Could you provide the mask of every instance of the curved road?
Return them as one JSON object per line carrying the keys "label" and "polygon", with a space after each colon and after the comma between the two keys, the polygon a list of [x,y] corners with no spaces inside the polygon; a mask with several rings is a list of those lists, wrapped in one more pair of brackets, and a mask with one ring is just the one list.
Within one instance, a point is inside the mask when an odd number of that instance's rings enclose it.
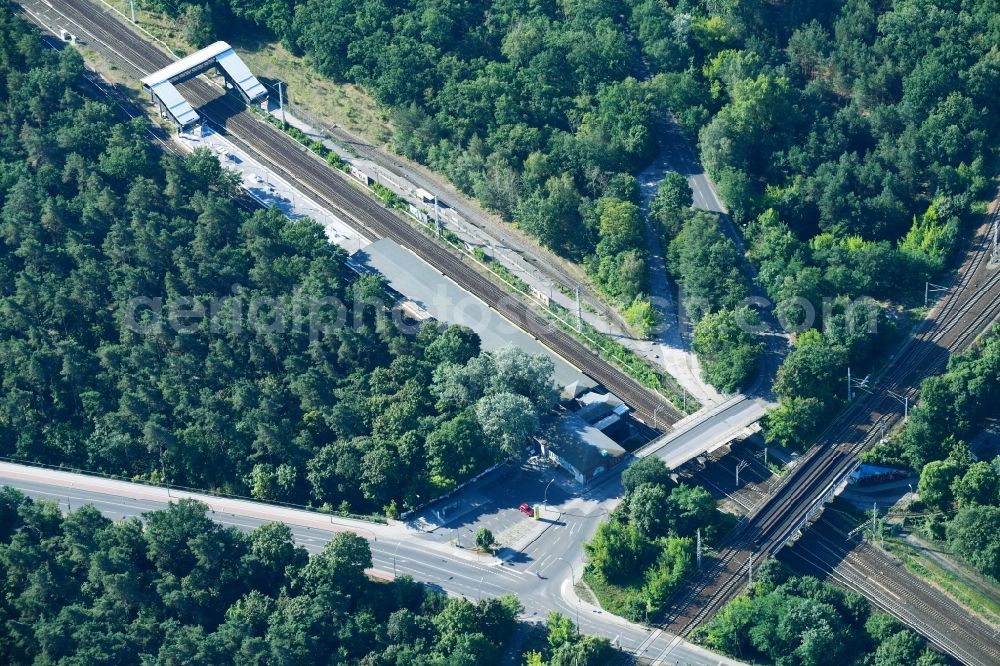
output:
{"label": "curved road", "polygon": [[[740,666],[740,662],[722,657],[665,632],[633,624],[579,600],[570,583],[570,568],[575,578],[581,571],[580,562],[557,557],[541,557],[545,553],[580,553],[580,545],[604,514],[601,499],[571,499],[559,520],[515,560],[509,563],[431,541],[418,531],[399,525],[382,525],[246,500],[218,497],[84,475],[0,462],[0,484],[15,487],[31,497],[53,501],[66,510],[90,504],[112,519],[122,519],[165,508],[169,502],[190,496],[209,505],[212,520],[247,531],[267,522],[288,523],[296,542],[315,554],[337,531],[352,531],[369,540],[373,552],[374,574],[387,577],[404,574],[448,593],[475,600],[510,593],[517,594],[525,608],[524,620],[542,622],[550,611],[558,611],[577,622],[584,633],[604,636],[621,644],[623,650],[639,654],[654,663]],[[605,494],[613,497],[617,491],[610,487]]]}

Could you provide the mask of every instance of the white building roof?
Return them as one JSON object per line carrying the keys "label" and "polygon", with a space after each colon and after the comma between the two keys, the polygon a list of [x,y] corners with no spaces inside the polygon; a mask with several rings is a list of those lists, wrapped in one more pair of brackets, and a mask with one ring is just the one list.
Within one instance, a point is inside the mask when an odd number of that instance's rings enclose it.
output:
{"label": "white building roof", "polygon": [[177,91],[172,84],[178,79],[217,63],[240,89],[249,100],[256,100],[266,95],[266,90],[228,43],[224,41],[218,41],[198,51],[178,60],[170,65],[141,79],[142,83],[155,92],[166,83],[170,88],[163,88],[166,95]]}
{"label": "white building roof", "polygon": [[229,75],[232,80],[240,87],[249,99],[254,100],[267,94],[266,89],[252,73],[244,62],[233,50],[230,49],[218,56],[217,61]]}
{"label": "white building roof", "polygon": [[169,81],[207,62],[217,58],[224,53],[232,50],[230,45],[224,41],[218,41],[198,51],[180,59],[168,66],[143,78],[141,83],[151,87],[163,81]]}

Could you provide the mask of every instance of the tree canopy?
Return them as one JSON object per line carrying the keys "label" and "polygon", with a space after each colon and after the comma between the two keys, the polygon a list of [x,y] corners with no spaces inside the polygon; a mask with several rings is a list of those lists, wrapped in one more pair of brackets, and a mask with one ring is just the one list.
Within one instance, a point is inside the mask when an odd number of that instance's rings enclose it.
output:
{"label": "tree canopy", "polygon": [[697,630],[696,638],[709,647],[743,660],[766,664],[793,664],[797,666],[831,666],[845,664],[877,664],[881,666],[903,666],[911,663],[926,666],[942,666],[948,662],[940,655],[930,650],[923,639],[888,616],[870,609],[864,598],[853,592],[846,592],[811,577],[790,577],[777,561],[771,560],[761,567],[750,593],[738,597],[723,607],[709,623]]}
{"label": "tree canopy", "polygon": [[36,503],[10,488],[0,489],[0,584],[5,602],[0,607],[0,659],[10,664],[45,662],[104,664],[157,662],[207,664],[262,663],[327,664],[331,663],[498,664],[522,607],[512,595],[473,603],[461,598],[450,599],[403,576],[391,583],[371,581],[364,572],[373,564],[368,541],[351,533],[337,532],[313,558],[294,542],[288,526],[270,523],[245,533],[209,520],[206,506],[187,499],[143,517],[114,522],[87,506],[64,516],[53,503]]}
{"label": "tree canopy", "polygon": [[[299,54],[321,75],[361,86],[393,117],[392,149],[430,166],[549,248],[584,265],[592,279],[642,336],[652,333],[657,319],[648,299],[648,251],[632,177],[656,155],[668,111],[692,141],[734,220],[780,321],[795,332],[828,324],[820,313],[823,299],[866,297],[915,303],[922,283],[947,268],[981,198],[991,194],[1000,127],[994,115],[1000,78],[992,4],[967,0],[925,6],[923,0],[889,2],[791,3],[625,0],[575,4],[514,1],[378,0],[360,5],[338,0],[144,0],[181,20],[189,40],[203,41],[206,24],[221,36],[268,32]],[[690,319],[744,306],[750,272],[742,269],[740,251],[713,215],[691,212],[692,194],[680,173],[667,175],[649,206],[649,218],[663,238],[670,271],[681,287]],[[749,342],[721,361],[718,351],[727,341],[715,339],[699,346],[708,380],[726,392],[742,384],[754,356]],[[806,439],[834,408],[820,397],[794,393],[786,402],[800,419],[783,418],[780,439]]]}
{"label": "tree canopy", "polygon": [[1000,456],[990,460],[976,460],[968,443],[979,434],[989,418],[994,416],[1000,400],[1000,329],[995,328],[967,351],[952,356],[944,373],[924,379],[917,405],[910,408],[910,417],[897,437],[875,447],[864,455],[865,461],[911,468],[919,473],[917,508],[924,507],[930,515],[923,522],[923,530],[928,537],[946,542],[953,552],[987,576],[1000,581],[1000,530],[996,527],[1000,510]]}
{"label": "tree canopy", "polygon": [[7,40],[0,46],[0,291],[0,455],[145,479],[357,513],[399,511],[454,485],[507,456],[516,455],[555,403],[551,360],[512,349],[481,352],[478,335],[467,329],[429,323],[413,333],[391,324],[384,284],[377,276],[359,277],[348,268],[344,252],[328,242],[320,225],[308,219],[288,220],[275,209],[249,211],[235,203],[238,180],[207,150],[184,157],[158,154],[146,139],[143,121],[122,122],[106,104],[89,99],[80,57],[71,49],[54,53],[5,8],[0,14]]}
{"label": "tree canopy", "polygon": [[600,524],[592,540],[583,545],[589,559],[583,577],[595,591],[602,606],[635,621],[643,621],[665,608],[671,596],[694,570],[696,532],[700,530],[705,543],[712,543],[725,527],[725,520],[717,509],[715,500],[703,487],[675,484],[665,463],[654,456],[647,456],[632,463],[621,475],[625,496],[607,521]]}

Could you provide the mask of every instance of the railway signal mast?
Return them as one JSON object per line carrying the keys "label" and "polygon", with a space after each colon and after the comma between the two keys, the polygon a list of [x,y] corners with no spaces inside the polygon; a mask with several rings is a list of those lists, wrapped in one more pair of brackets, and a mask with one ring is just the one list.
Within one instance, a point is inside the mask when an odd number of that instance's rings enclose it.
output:
{"label": "railway signal mast", "polygon": [[873,502],[872,521],[872,544],[878,539],[881,543],[882,547],[884,547],[884,528],[880,529],[879,522],[879,515],[877,502]]}

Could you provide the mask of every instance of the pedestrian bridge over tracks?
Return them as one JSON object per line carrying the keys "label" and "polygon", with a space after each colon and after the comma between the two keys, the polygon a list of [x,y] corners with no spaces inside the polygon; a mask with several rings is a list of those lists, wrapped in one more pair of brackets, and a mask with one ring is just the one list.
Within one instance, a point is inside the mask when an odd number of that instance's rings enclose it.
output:
{"label": "pedestrian bridge over tracks", "polygon": [[199,124],[201,119],[199,115],[175,86],[209,70],[215,68],[225,81],[227,88],[232,86],[248,104],[259,103],[267,99],[267,90],[251,72],[247,66],[226,41],[219,41],[187,56],[164,68],[141,79],[142,84],[150,93],[154,103],[158,104],[162,115],[170,118],[182,131]]}

